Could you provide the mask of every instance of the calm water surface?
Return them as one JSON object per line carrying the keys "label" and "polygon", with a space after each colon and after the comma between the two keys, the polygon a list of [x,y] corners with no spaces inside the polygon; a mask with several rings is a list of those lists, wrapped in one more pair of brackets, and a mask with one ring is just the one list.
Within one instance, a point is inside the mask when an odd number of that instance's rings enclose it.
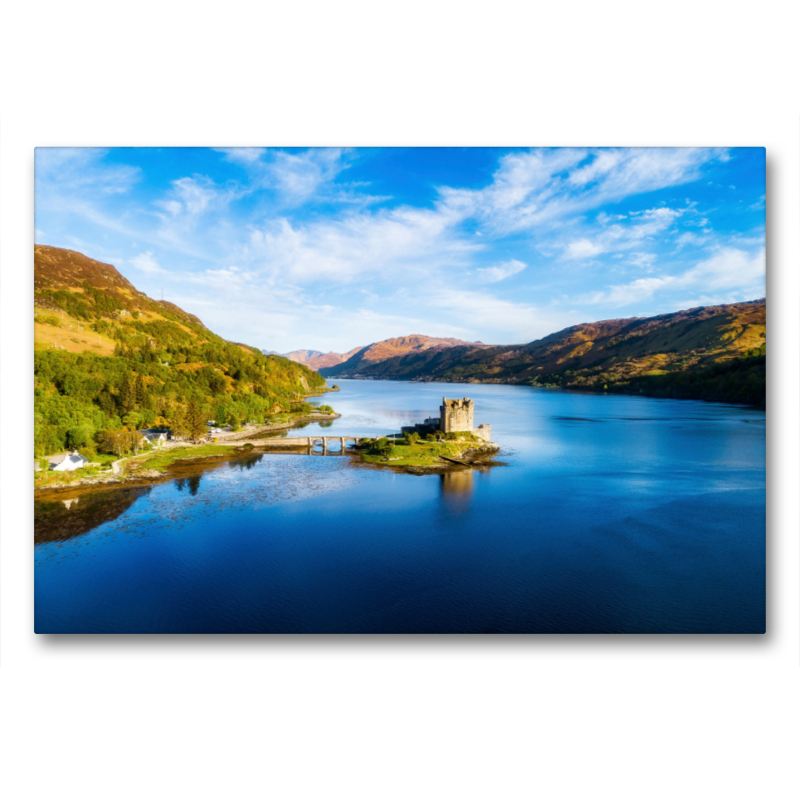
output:
{"label": "calm water surface", "polygon": [[36,505],[36,632],[763,632],[765,627],[765,413],[754,409],[689,401],[573,394],[532,388],[341,380],[342,391],[317,400],[331,403],[343,416],[329,426],[309,425],[302,433],[376,436],[437,413],[441,397],[471,396],[476,402],[475,424],[490,423],[506,467],[440,476],[414,476],[355,467],[348,456],[259,455],[220,465],[193,476],[145,489],[118,490]]}

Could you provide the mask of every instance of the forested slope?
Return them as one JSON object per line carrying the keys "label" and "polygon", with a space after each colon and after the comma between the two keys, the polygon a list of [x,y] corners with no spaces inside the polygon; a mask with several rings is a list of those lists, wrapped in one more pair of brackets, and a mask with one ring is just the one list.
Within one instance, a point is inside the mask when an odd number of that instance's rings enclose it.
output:
{"label": "forested slope", "polygon": [[279,356],[265,356],[256,348],[227,341],[209,331],[197,317],[168,302],[154,301],[138,290],[114,268],[70,250],[36,245],[34,307],[35,351],[35,455],[51,454],[67,447],[102,448],[105,432],[156,425],[175,426],[184,430],[191,420],[214,419],[221,423],[261,417],[269,413],[287,410],[308,391],[325,386],[324,378],[306,367]]}

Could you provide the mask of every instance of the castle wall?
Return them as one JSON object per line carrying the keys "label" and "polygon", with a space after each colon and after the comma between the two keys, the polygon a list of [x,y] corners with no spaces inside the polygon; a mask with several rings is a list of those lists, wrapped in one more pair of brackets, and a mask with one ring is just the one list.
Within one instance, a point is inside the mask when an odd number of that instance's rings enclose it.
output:
{"label": "castle wall", "polygon": [[472,431],[474,434],[486,442],[491,444],[491,425],[487,424],[482,424]]}
{"label": "castle wall", "polygon": [[473,401],[467,398],[450,400],[443,398],[443,403],[440,408],[441,430],[446,433],[457,431],[472,431],[473,427],[474,404]]}

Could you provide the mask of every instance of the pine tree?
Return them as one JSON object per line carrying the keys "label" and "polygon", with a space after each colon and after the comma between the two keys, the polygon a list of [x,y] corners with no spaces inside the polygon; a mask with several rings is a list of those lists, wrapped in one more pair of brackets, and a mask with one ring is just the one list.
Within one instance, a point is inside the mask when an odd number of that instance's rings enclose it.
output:
{"label": "pine tree", "polygon": [[195,443],[206,434],[207,430],[206,420],[200,405],[195,399],[191,399],[188,404],[187,413],[187,422],[190,436]]}
{"label": "pine tree", "polygon": [[136,400],[135,381],[131,374],[127,374],[120,387],[119,402],[120,411],[123,415],[135,410],[136,404]]}
{"label": "pine tree", "polygon": [[143,408],[147,407],[147,401],[148,399],[146,386],[142,375],[140,373],[135,380],[135,402],[137,408]]}
{"label": "pine tree", "polygon": [[174,437],[182,439],[189,435],[189,430],[185,411],[182,407],[178,406],[174,412],[171,424],[172,433]]}

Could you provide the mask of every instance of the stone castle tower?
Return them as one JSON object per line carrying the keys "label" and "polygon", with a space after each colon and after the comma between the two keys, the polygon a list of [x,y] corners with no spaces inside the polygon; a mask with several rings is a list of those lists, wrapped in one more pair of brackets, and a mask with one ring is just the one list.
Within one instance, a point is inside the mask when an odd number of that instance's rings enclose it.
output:
{"label": "stone castle tower", "polygon": [[470,432],[487,443],[491,444],[491,425],[483,424],[474,429],[474,403],[470,398],[452,399],[443,398],[439,418],[428,418],[422,423],[402,427],[402,433],[416,433],[422,436],[434,434],[438,431],[445,433],[459,433]]}
{"label": "stone castle tower", "polygon": [[445,433],[457,431],[473,431],[474,402],[468,398],[449,400],[443,397],[443,402],[440,408],[440,429]]}

